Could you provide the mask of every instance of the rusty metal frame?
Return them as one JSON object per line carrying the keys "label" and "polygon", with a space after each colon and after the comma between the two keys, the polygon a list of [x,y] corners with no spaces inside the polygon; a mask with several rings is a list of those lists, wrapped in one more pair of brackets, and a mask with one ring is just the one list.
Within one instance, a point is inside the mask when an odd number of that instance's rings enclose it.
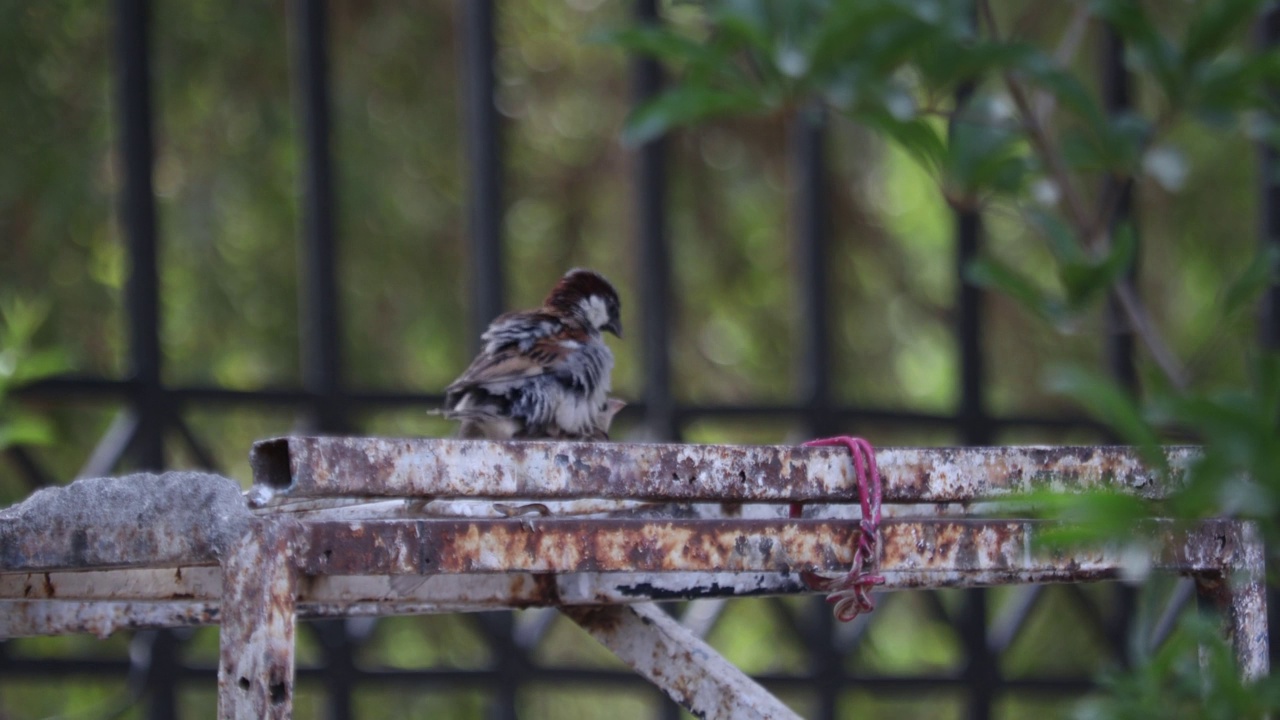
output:
{"label": "rusty metal frame", "polygon": [[[293,627],[296,618],[476,611],[504,607],[558,607],[685,707],[707,716],[781,716],[788,710],[648,601],[656,599],[758,596],[811,592],[799,579],[800,571],[846,571],[859,527],[850,460],[831,448],[535,443],[359,438],[286,438],[258,443],[251,453],[256,485],[247,495],[254,516],[228,518],[236,533],[227,545],[118,544],[107,562],[84,550],[84,529],[55,523],[58,532],[8,538],[0,569],[0,637],[205,624],[221,624],[220,704],[223,717],[288,717],[293,693]],[[897,504],[881,528],[881,568],[888,588],[925,588],[1107,580],[1125,574],[1133,553],[1110,548],[1064,552],[1042,542],[1044,522],[996,516],[982,500],[1040,487],[1074,490],[1103,487],[1159,498],[1176,484],[1196,455],[1190,447],[1165,450],[1168,473],[1149,472],[1128,448],[882,449],[878,454],[888,501]],[[1244,674],[1257,678],[1268,673],[1263,551],[1256,527],[1222,518],[1188,525],[1156,520],[1139,530],[1153,568],[1193,577],[1204,595],[1219,603]],[[160,525],[146,529],[150,538],[184,537],[184,528]],[[524,502],[513,512],[495,513],[493,500]],[[115,531],[123,538],[139,531],[127,517]],[[803,518],[788,517],[794,503],[803,504]]]}

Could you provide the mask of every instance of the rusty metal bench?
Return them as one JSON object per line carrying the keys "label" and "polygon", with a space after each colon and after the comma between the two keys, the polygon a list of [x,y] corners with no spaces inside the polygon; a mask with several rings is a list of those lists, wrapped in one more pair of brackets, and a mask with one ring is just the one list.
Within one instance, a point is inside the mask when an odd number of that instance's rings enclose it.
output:
{"label": "rusty metal bench", "polygon": [[[542,606],[558,607],[645,677],[695,713],[713,717],[781,717],[793,713],[649,601],[810,593],[799,571],[847,571],[858,530],[857,492],[848,453],[824,447],[492,442],[416,439],[290,437],[259,442],[250,454],[255,486],[242,499],[232,481],[194,474],[103,480],[93,513],[73,502],[21,505],[0,513],[0,637],[205,624],[221,625],[220,717],[289,717],[294,694],[294,619],[471,611]],[[880,529],[880,569],[890,589],[1113,580],[1126,570],[1120,552],[1104,549],[1066,553],[1041,548],[1039,521],[1000,517],[986,501],[1041,486],[1061,489],[1110,488],[1159,498],[1195,456],[1190,447],[1165,450],[1172,477],[1163,479],[1144,469],[1133,450],[1101,447],[884,448],[877,455],[884,480],[885,520]],[[1218,603],[1244,673],[1254,678],[1268,672],[1262,541],[1251,524],[1210,519],[1189,528],[1152,521],[1152,567],[1192,577],[1202,594]],[[804,504],[803,518],[787,516],[796,503]]]}

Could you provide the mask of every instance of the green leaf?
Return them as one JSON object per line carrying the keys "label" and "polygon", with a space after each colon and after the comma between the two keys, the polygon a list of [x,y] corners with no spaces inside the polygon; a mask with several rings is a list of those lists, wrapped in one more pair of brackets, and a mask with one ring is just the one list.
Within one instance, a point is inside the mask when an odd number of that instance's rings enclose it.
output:
{"label": "green leaf", "polygon": [[705,44],[694,40],[672,29],[654,26],[638,26],[593,34],[590,39],[595,42],[613,45],[636,54],[654,58],[670,64],[704,62],[709,58],[710,52]]}
{"label": "green leaf", "polygon": [[1225,291],[1222,306],[1222,313],[1227,316],[1232,315],[1246,305],[1253,303],[1264,290],[1271,286],[1280,284],[1280,247],[1273,243],[1267,243],[1259,248],[1258,254],[1239,276],[1230,283]]}
{"label": "green leaf", "polygon": [[1084,252],[1079,239],[1063,219],[1052,213],[1032,207],[1024,212],[1033,227],[1037,229],[1044,238],[1050,251],[1061,264],[1082,264],[1088,262],[1088,255]]}
{"label": "green leaf", "polygon": [[23,413],[0,420],[0,449],[23,445],[46,445],[52,443],[56,435],[55,429],[51,422],[44,418],[34,415]]}
{"label": "green leaf", "polygon": [[1037,517],[1057,522],[1036,535],[1038,539],[1053,547],[1071,547],[1086,544],[1092,545],[1115,540],[1135,541],[1134,529],[1140,522],[1153,516],[1153,504],[1144,498],[1110,490],[1092,490],[1085,492],[1065,492],[1043,489],[1020,495],[1010,501],[1016,504],[1025,503],[1032,508]]}
{"label": "green leaf", "polygon": [[1011,297],[1025,308],[1052,321],[1059,321],[1064,315],[1061,303],[1049,295],[1030,279],[1010,267],[991,257],[980,257],[970,262],[965,268],[964,275],[966,280],[978,286],[997,290]]}
{"label": "green leaf", "polygon": [[1103,128],[1107,121],[1093,95],[1083,84],[1078,77],[1056,66],[1049,57],[1041,55],[1030,55],[1024,64],[1018,66],[1018,71],[1025,74],[1033,85],[1050,93],[1061,106],[1071,111],[1090,128]]}
{"label": "green leaf", "polygon": [[73,367],[68,355],[65,351],[59,348],[27,352],[19,357],[12,375],[11,380],[16,384],[29,383],[68,371]]}
{"label": "green leaf", "polygon": [[674,127],[689,125],[715,116],[759,111],[765,107],[765,101],[758,94],[746,91],[729,91],[684,85],[677,85],[665,91],[633,112],[627,121],[623,131],[623,142],[629,145],[640,145],[661,135]]}
{"label": "green leaf", "polygon": [[1098,259],[1087,259],[1082,262],[1062,260],[1059,270],[1061,279],[1066,290],[1068,305],[1075,310],[1082,309],[1105,293],[1124,277],[1131,267],[1136,254],[1137,240],[1130,223],[1124,223],[1113,232],[1112,243],[1106,255]]}
{"label": "green leaf", "polygon": [[1137,446],[1146,462],[1153,467],[1163,468],[1165,456],[1159,450],[1159,436],[1145,419],[1134,398],[1112,379],[1100,373],[1077,366],[1062,366],[1051,370],[1046,377],[1046,386],[1051,390],[1070,397],[1083,406],[1090,414],[1113,430],[1124,442]]}
{"label": "green leaf", "polygon": [[1263,0],[1215,0],[1203,4],[1201,11],[1188,25],[1188,29],[1182,52],[1184,63],[1188,66],[1201,62],[1221,52],[1236,38],[1243,34],[1263,4]]}
{"label": "green leaf", "polygon": [[897,143],[927,171],[936,176],[941,174],[948,150],[939,121],[918,117],[905,120],[900,120],[878,107],[864,110],[856,115],[857,119],[872,128],[884,134]]}
{"label": "green leaf", "polygon": [[1180,103],[1184,88],[1181,55],[1169,39],[1163,36],[1147,16],[1142,4],[1128,0],[1100,0],[1094,3],[1094,12],[1117,31],[1127,44],[1129,56],[1135,60],[1138,69],[1150,72],[1158,81],[1167,97],[1176,105]]}
{"label": "green leaf", "polygon": [[980,79],[997,72],[1019,71],[1028,66],[1049,64],[1041,51],[1028,44],[1014,41],[998,42],[971,39],[966,41],[940,40],[918,49],[915,58],[928,85],[937,89],[948,90],[966,81]]}
{"label": "green leaf", "polygon": [[1008,193],[1020,188],[1029,168],[1030,161],[1020,128],[1013,124],[996,109],[997,99],[979,96],[972,99],[952,125],[946,164],[947,183],[960,194],[972,197],[990,190]]}

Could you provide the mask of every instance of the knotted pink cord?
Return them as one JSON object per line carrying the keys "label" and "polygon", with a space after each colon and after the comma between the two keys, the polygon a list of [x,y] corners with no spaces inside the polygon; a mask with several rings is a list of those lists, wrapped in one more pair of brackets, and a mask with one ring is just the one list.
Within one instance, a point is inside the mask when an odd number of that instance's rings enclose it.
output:
{"label": "knotted pink cord", "polygon": [[[860,531],[850,571],[842,577],[827,578],[812,572],[801,572],[801,578],[811,589],[828,591],[827,601],[834,604],[834,616],[842,622],[852,621],[858,614],[874,610],[874,602],[870,595],[872,587],[883,584],[886,578],[878,574],[880,561],[880,540],[878,529],[881,519],[881,482],[872,445],[864,439],[850,436],[841,436],[816,440],[803,443],[806,447],[843,446],[848,448],[853,457],[861,507]],[[797,508],[793,506],[791,516],[798,517]]]}

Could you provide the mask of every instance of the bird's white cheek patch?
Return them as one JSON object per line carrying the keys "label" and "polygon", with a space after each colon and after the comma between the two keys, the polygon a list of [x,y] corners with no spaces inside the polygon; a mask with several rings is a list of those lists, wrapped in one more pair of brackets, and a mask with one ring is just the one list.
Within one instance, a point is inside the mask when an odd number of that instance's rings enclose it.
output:
{"label": "bird's white cheek patch", "polygon": [[600,328],[609,322],[608,310],[605,302],[600,296],[592,296],[581,301],[581,304],[588,320],[593,327]]}

